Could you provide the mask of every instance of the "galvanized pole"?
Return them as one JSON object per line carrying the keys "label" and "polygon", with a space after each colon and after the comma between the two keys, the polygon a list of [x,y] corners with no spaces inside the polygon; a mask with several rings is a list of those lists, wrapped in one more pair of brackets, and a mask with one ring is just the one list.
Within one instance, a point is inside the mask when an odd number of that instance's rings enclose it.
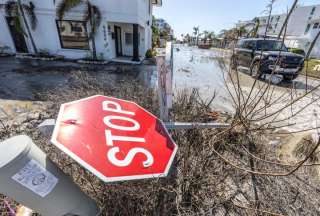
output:
{"label": "galvanized pole", "polygon": [[11,138],[0,143],[0,193],[5,195],[13,199],[23,205],[28,207],[45,216],[63,216],[67,215],[88,216],[95,216],[99,214],[99,210],[95,202],[80,190],[80,188],[51,161],[42,150],[37,147],[29,137],[23,135]]}

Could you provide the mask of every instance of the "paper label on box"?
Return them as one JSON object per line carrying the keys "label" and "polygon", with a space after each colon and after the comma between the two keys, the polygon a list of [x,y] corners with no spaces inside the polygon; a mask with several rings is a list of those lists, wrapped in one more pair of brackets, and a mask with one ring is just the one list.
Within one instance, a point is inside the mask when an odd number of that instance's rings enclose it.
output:
{"label": "paper label on box", "polygon": [[58,182],[58,179],[53,175],[49,172],[36,161],[35,160],[31,160],[31,161],[27,163],[25,167],[21,169],[18,173],[13,176],[12,175],[12,179],[42,197],[44,197],[48,195],[54,188]]}

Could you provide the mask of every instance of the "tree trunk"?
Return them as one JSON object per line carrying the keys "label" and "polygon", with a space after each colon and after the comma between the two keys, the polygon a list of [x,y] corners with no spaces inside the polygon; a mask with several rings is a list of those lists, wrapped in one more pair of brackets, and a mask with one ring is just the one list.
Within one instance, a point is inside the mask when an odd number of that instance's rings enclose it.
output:
{"label": "tree trunk", "polygon": [[286,17],[285,21],[282,26],[278,36],[278,39],[280,39],[284,31],[284,30],[286,27],[291,16],[293,12],[296,7],[299,0],[294,0],[294,2],[289,12]]}
{"label": "tree trunk", "polygon": [[32,35],[31,32],[30,28],[25,15],[21,2],[21,0],[17,0],[18,5],[19,9],[21,15],[26,29],[28,34],[28,36],[30,39],[35,55],[36,54],[38,53],[37,47],[36,46]]}
{"label": "tree trunk", "polygon": [[[92,47],[92,51],[93,57],[96,61],[97,59],[96,45],[95,42],[95,35],[92,34],[91,37]],[[92,18],[93,14],[93,7],[92,9],[91,5],[89,7],[90,13],[89,17],[90,15],[89,21],[90,19],[91,34],[93,31],[93,27],[94,29],[93,24]]]}
{"label": "tree trunk", "polygon": [[314,47],[316,43],[320,36],[320,31],[319,31],[314,39],[310,45],[309,49],[306,55],[306,59],[310,59],[309,58]]}

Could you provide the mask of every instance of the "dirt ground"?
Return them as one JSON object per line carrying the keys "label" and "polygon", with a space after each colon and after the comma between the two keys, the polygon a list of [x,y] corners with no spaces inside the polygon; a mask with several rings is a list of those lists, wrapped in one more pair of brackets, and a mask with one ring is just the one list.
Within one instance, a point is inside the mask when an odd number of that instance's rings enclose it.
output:
{"label": "dirt ground", "polygon": [[[5,125],[0,132],[1,139],[24,132],[32,137],[42,150],[89,195],[96,200],[104,215],[311,215],[319,215],[320,203],[317,198],[320,191],[318,179],[312,177],[313,167],[303,167],[293,174],[286,176],[259,175],[250,173],[252,171],[283,173],[290,171],[292,167],[288,165],[274,165],[280,159],[295,164],[300,158],[296,157],[291,145],[297,137],[286,134],[278,134],[259,132],[245,131],[243,125],[225,130],[201,130],[171,131],[171,135],[178,145],[179,149],[172,174],[170,178],[109,184],[105,184],[61,153],[52,145],[48,145],[49,140],[41,135],[35,126],[47,118],[55,118],[61,103],[96,94],[103,94],[133,100],[157,115],[159,108],[152,89],[155,83],[154,67],[149,65],[139,66],[127,66],[111,65],[90,68],[66,63],[35,63],[18,63],[12,58],[4,64],[0,64],[0,77],[1,81],[0,92],[2,115],[2,121]],[[199,50],[185,47],[175,51],[174,72],[175,97],[172,115],[174,121],[208,121],[205,114],[215,111],[220,111],[221,121],[234,122],[237,116],[234,112],[235,107],[225,86],[232,86],[231,79],[225,76],[228,67],[223,56],[220,52]],[[303,95],[305,85],[310,89],[318,84],[316,79],[305,84],[302,77],[292,84],[282,84],[273,88],[274,96],[285,99],[277,101],[274,106],[268,108],[268,112],[273,112],[288,102],[288,95]],[[282,128],[282,132],[300,129],[307,126],[317,125],[317,118],[309,114],[319,111],[318,106],[312,103],[312,107],[301,110],[302,116],[296,115],[294,121],[300,123]],[[246,94],[255,81],[245,73],[239,71],[239,77],[243,93]],[[304,106],[290,106],[280,118],[297,111]],[[0,201],[1,216],[8,215],[8,208]],[[318,92],[314,92],[307,100],[317,97]],[[14,209],[16,204],[13,200],[7,199]],[[259,85],[263,85],[265,81],[257,81],[257,91]],[[253,129],[259,128],[260,123],[253,124]],[[259,113],[255,118],[265,117]],[[245,171],[234,166],[245,167]],[[248,149],[256,158],[247,153]],[[52,82],[46,80],[53,76]],[[292,85],[301,87],[292,89]],[[146,92],[146,86],[152,87]],[[280,131],[272,128],[272,132]],[[209,100],[215,95],[214,101]],[[309,101],[302,101],[305,105]]]}

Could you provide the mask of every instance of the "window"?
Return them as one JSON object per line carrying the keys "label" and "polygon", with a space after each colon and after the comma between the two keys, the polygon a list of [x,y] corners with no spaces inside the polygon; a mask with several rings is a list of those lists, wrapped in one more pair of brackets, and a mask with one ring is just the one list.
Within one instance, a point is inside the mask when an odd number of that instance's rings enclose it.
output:
{"label": "window", "polygon": [[288,51],[285,45],[282,41],[274,40],[259,40],[257,43],[257,50],[270,51]]}
{"label": "window", "polygon": [[[130,33],[126,32],[125,35],[125,45],[133,45],[133,33]],[[138,45],[140,45],[140,34],[138,34]]]}
{"label": "window", "polygon": [[314,15],[316,8],[317,7],[313,7],[311,13],[311,15]]}
{"label": "window", "polygon": [[308,24],[305,31],[305,34],[309,32],[311,26],[312,25]]}
{"label": "window", "polygon": [[133,43],[133,34],[131,33],[125,33],[125,44],[128,45],[132,45]]}
{"label": "window", "polygon": [[319,25],[319,23],[315,23],[313,27],[313,29],[317,29]]}
{"label": "window", "polygon": [[59,20],[61,21],[57,21],[57,26],[60,39],[61,46],[62,48],[71,49],[79,49],[88,50],[89,48],[89,41],[86,26],[86,22],[80,21],[73,21]]}
{"label": "window", "polygon": [[243,48],[244,42],[246,41],[241,40],[239,41],[238,42],[236,46],[238,48]]}
{"label": "window", "polygon": [[245,49],[250,49],[251,50],[255,49],[255,41],[247,41],[245,44]]}
{"label": "window", "polygon": [[255,48],[255,41],[245,40],[240,40],[237,45],[237,48],[245,49],[249,49],[251,50]]}

